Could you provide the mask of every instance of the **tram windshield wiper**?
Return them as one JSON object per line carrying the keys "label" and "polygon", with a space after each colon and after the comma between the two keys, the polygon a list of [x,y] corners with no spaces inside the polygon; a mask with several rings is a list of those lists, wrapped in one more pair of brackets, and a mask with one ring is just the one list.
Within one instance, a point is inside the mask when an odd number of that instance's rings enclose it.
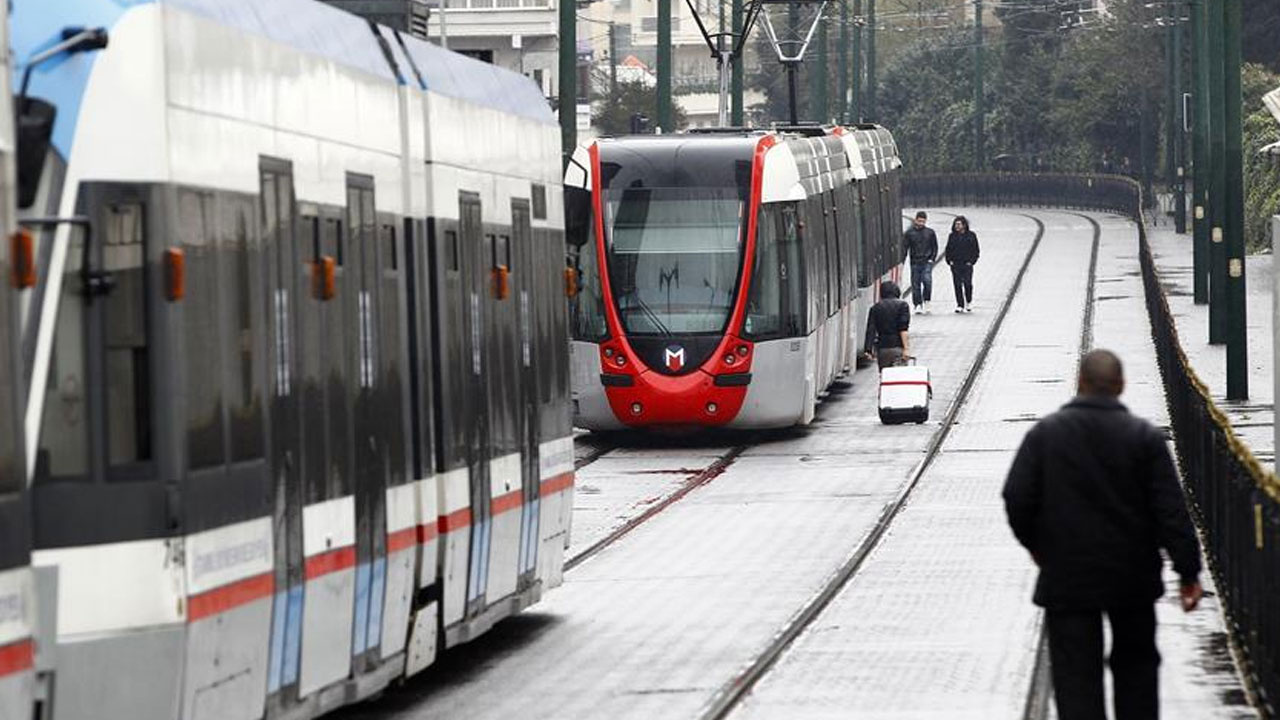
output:
{"label": "tram windshield wiper", "polygon": [[669,336],[672,334],[659,315],[646,303],[640,295],[637,288],[632,287],[621,297],[634,300],[634,307],[640,309],[643,314],[663,336]]}

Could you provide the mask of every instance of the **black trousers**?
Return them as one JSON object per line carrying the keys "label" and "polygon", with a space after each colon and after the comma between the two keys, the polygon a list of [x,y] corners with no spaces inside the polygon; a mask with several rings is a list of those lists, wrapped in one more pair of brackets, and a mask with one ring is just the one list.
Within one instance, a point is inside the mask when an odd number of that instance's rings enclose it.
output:
{"label": "black trousers", "polygon": [[[1045,613],[1049,637],[1052,678],[1059,720],[1105,720],[1102,611],[1049,610]],[[1156,619],[1154,604],[1111,609],[1105,612],[1111,624],[1113,643],[1109,662],[1114,680],[1115,720],[1157,720],[1159,714],[1158,691],[1158,670],[1160,659],[1155,642]]]}
{"label": "black trousers", "polygon": [[972,303],[973,290],[972,281],[973,265],[964,263],[954,263],[950,267],[957,307],[964,307]]}

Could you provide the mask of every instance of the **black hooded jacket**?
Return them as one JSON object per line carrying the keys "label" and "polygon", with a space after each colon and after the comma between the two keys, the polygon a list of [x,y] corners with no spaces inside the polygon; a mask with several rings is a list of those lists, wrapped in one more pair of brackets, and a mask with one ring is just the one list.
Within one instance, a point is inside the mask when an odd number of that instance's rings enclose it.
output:
{"label": "black hooded jacket", "polygon": [[975,233],[969,229],[962,233],[954,231],[950,233],[944,253],[944,257],[948,264],[976,264],[980,255],[978,239]]}
{"label": "black hooded jacket", "polygon": [[1101,609],[1149,603],[1163,593],[1161,548],[1167,551],[1184,585],[1196,580],[1201,568],[1198,542],[1188,515],[1176,471],[1163,432],[1129,412],[1117,399],[1106,396],[1080,396],[1036,424],[1026,435],[1009,472],[1003,494],[1010,524],[1019,542],[1037,558],[1040,568],[1034,599],[1037,604],[1052,609]]}

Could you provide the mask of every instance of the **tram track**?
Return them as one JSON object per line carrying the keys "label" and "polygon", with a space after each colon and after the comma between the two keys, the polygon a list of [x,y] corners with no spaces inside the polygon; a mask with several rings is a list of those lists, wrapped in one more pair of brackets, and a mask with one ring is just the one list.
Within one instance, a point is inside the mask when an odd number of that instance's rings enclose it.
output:
{"label": "tram track", "polygon": [[[724,472],[738,456],[754,445],[754,440],[732,446],[701,471],[685,480],[675,491],[666,495],[639,514],[629,519],[603,537],[567,559],[563,571],[568,572],[628,534],[684,497],[697,488],[709,483]],[[616,443],[604,443],[589,450],[575,460],[575,472],[582,470],[621,446]],[[1010,296],[1015,293],[1027,264],[1023,263]],[[1043,233],[1043,225],[1039,224],[1036,244]],[[904,220],[911,220],[913,216],[902,214]],[[956,218],[956,213],[939,211]],[[989,343],[994,336],[990,333],[985,342]],[[940,255],[935,261],[935,265],[943,261]],[[1003,319],[1004,307],[999,318]],[[1034,246],[1028,256],[1034,252]]]}
{"label": "tram track", "polygon": [[[886,505],[875,523],[854,550],[816,593],[779,630],[764,649],[744,668],[719,688],[699,714],[701,720],[720,720],[729,716],[801,634],[809,627],[856,576],[869,556],[878,546],[937,457],[986,362],[987,357],[1021,288],[1022,282],[1046,232],[1045,222],[1035,215],[1023,215],[1036,223],[1036,235],[992,324],[984,338],[977,354],[939,428],[926,447],[924,456],[908,475],[908,479],[892,500]],[[1097,235],[1090,272],[1091,287],[1097,252]]]}
{"label": "tram track", "polygon": [[733,446],[719,456],[709,465],[680,484],[675,491],[669,493],[637,515],[630,518],[603,537],[566,560],[564,567],[566,573],[642,525],[684,497],[697,488],[707,484],[723,473],[753,443],[746,443]]}
{"label": "tram track", "polygon": [[[1036,657],[1023,715],[1024,720],[1046,720],[1050,714],[1050,703],[1053,696],[1049,662],[1049,650],[1047,630],[1042,616],[1037,645]],[[1093,348],[1093,337],[1094,311],[1096,300],[1097,266],[1101,235],[1101,225],[1094,217],[1080,213],[1068,213],[1089,222],[1093,231],[1086,293],[1078,358],[1082,357]]]}

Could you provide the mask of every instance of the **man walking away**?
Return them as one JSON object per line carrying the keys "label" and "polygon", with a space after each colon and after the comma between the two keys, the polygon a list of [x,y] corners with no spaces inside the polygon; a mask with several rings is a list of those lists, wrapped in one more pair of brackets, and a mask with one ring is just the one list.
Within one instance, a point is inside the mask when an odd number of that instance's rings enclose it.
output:
{"label": "man walking away", "polygon": [[1116,720],[1157,720],[1159,654],[1155,642],[1155,600],[1163,593],[1161,547],[1169,554],[1180,579],[1181,605],[1186,612],[1195,608],[1201,596],[1199,548],[1163,433],[1131,413],[1117,400],[1124,387],[1122,362],[1110,351],[1094,350],[1081,359],[1077,396],[1060,410],[1044,418],[1027,433],[1011,467],[1003,492],[1011,528],[1040,568],[1033,602],[1045,608],[1053,683],[1059,720],[1105,720],[1102,616],[1109,618],[1113,639],[1110,657]]}
{"label": "man walking away", "polygon": [[903,241],[904,257],[909,258],[912,287],[912,303],[917,312],[928,313],[930,307],[932,290],[932,267],[938,255],[938,244],[935,232],[926,226],[927,216],[926,211],[918,211],[911,227],[904,232]]}
{"label": "man walking away", "polygon": [[959,216],[955,219],[944,253],[944,257],[949,266],[952,275],[956,301],[956,313],[972,312],[971,304],[973,292],[972,283],[973,267],[979,259],[979,246],[976,234],[971,231],[967,219],[963,216]]}
{"label": "man walking away", "polygon": [[896,283],[889,281],[881,283],[881,300],[871,307],[869,321],[869,333],[876,350],[877,365],[880,369],[893,366],[909,354],[909,345],[908,330],[910,322],[910,309],[905,301],[900,299],[900,291]]}

